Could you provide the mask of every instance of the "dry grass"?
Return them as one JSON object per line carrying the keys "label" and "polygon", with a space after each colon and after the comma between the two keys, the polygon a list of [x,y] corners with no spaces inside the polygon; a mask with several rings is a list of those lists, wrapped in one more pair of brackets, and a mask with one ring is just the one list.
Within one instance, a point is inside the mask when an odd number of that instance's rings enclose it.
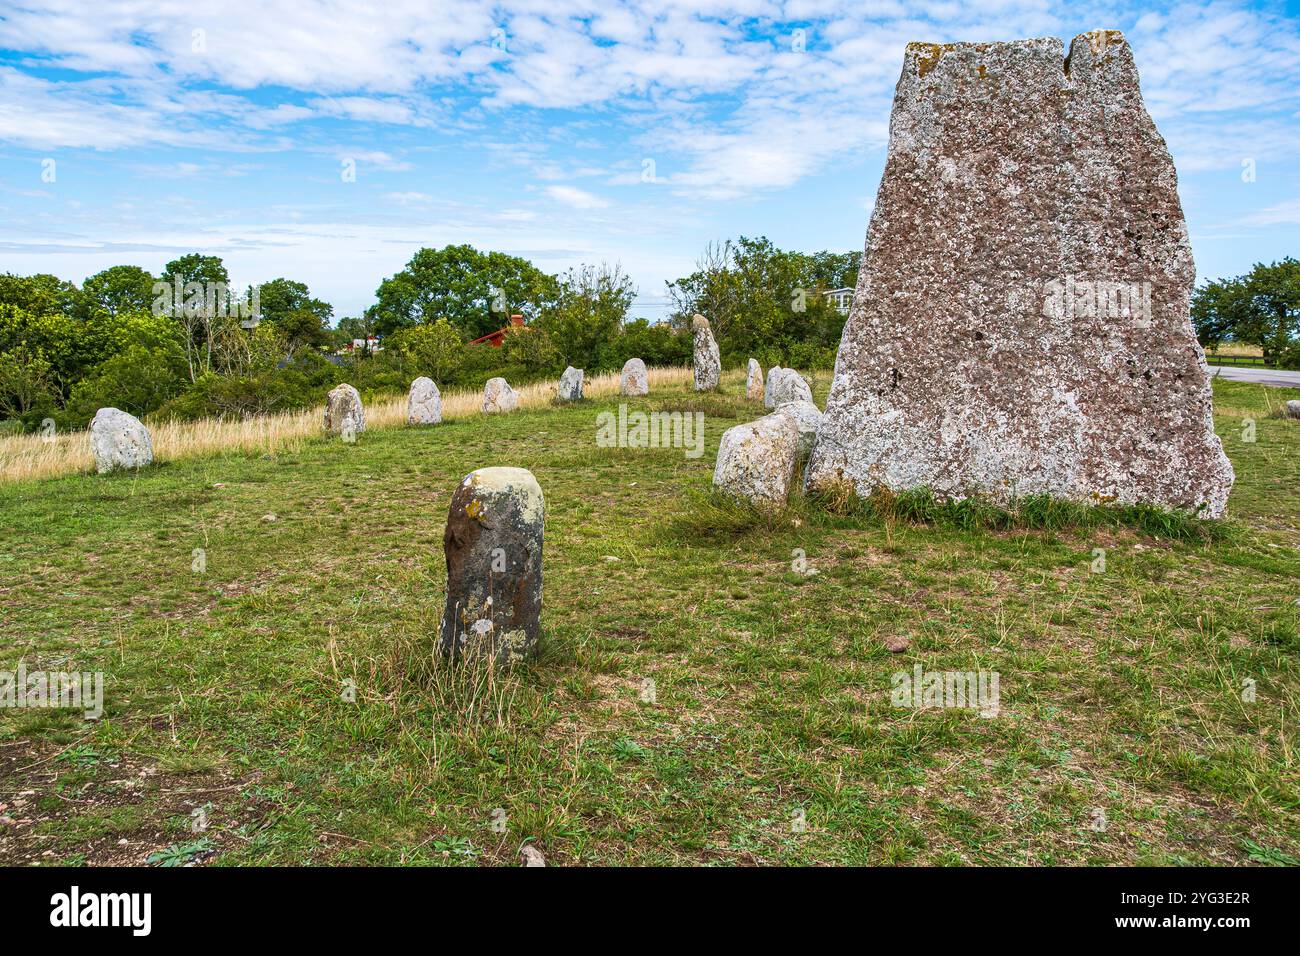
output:
{"label": "dry grass", "polygon": [[1225,342],[1220,344],[1206,354],[1212,357],[1216,355],[1223,356],[1263,356],[1263,350],[1259,346],[1245,343]]}
{"label": "dry grass", "polygon": [[[149,427],[156,461],[171,461],[226,452],[265,454],[292,446],[321,433],[323,409],[318,408],[238,420],[207,419],[191,422],[166,422]],[[92,470],[94,466],[88,431],[66,433],[49,438],[36,434],[0,437],[0,482],[46,478]],[[406,396],[383,397],[366,405],[366,427],[379,429],[405,426],[407,410]],[[444,419],[455,419],[481,414],[482,393],[478,390],[457,390],[442,395]],[[542,382],[517,388],[521,409],[545,406],[554,399],[557,389],[555,382]],[[648,372],[650,387],[678,385],[693,381],[690,367],[650,368]],[[587,378],[583,394],[593,398],[617,394],[620,374],[613,372]]]}

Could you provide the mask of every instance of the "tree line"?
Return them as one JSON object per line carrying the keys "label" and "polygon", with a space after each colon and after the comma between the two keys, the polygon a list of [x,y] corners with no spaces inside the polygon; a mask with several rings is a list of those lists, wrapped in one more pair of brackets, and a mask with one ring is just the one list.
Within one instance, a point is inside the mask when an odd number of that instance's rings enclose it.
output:
{"label": "tree line", "polygon": [[1256,263],[1247,275],[1207,282],[1195,291],[1192,298],[1191,313],[1199,340],[1208,351],[1227,341],[1259,347],[1266,362],[1288,369],[1300,368],[1300,261],[1288,257],[1268,265]]}
{"label": "tree line", "polygon": [[[62,429],[84,427],[99,407],[112,406],[153,419],[246,416],[318,405],[332,386],[346,380],[367,394],[405,390],[416,375],[428,375],[443,387],[477,387],[498,374],[517,384],[557,375],[568,364],[594,373],[620,368],[628,358],[639,357],[652,365],[686,364],[691,354],[690,318],[697,311],[710,317],[726,365],[738,365],[752,355],[766,364],[830,367],[845,319],[821,294],[855,282],[861,254],[781,251],[765,238],[742,238],[708,247],[691,274],[667,284],[672,310],[663,323],[630,316],[638,290],[619,265],[584,265],[558,275],[547,274],[525,258],[458,245],[418,250],[400,271],[380,283],[373,304],[361,315],[335,319],[333,308],[301,282],[283,277],[237,291],[220,257],[193,253],[167,263],[159,276],[135,265],[112,266],[77,285],[48,274],[0,274],[0,431],[33,430],[50,418]],[[471,342],[506,327],[502,348]],[[347,347],[377,335],[381,349]],[[514,313],[527,320],[520,329],[508,326]]]}

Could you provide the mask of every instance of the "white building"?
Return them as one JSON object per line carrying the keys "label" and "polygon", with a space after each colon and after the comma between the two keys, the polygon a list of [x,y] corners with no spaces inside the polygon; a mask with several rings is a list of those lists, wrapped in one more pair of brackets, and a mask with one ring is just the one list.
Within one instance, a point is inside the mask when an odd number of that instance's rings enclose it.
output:
{"label": "white building", "polygon": [[823,295],[830,305],[843,315],[848,315],[851,307],[855,290],[852,286],[826,291]]}

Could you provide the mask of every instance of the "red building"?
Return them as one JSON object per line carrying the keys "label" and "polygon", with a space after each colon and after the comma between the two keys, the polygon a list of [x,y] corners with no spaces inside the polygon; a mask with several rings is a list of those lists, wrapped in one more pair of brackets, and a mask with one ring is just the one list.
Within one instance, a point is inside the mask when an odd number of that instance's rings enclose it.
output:
{"label": "red building", "polygon": [[486,342],[497,348],[502,346],[505,334],[511,328],[521,328],[525,325],[523,315],[510,315],[510,325],[476,339],[469,343],[472,345]]}

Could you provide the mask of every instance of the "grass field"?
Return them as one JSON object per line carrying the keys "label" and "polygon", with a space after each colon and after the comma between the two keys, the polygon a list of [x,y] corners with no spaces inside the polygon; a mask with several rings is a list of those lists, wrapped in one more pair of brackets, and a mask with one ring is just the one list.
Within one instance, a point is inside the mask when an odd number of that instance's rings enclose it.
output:
{"label": "grass field", "polygon": [[[105,714],[95,723],[67,710],[0,709],[0,863],[517,865],[520,846],[533,842],[552,864],[1296,864],[1299,858],[1300,422],[1269,416],[1297,392],[1216,381],[1217,425],[1238,475],[1223,531],[1152,536],[1148,526],[1105,520],[1067,528],[963,525],[959,515],[916,524],[887,511],[835,516],[802,501],[767,523],[707,495],[720,432],[757,414],[734,373],[717,396],[695,397],[685,384],[661,385],[633,407],[705,413],[705,454],[596,447],[595,415],[618,399],[365,432],[355,444],[306,436],[270,454],[247,450],[163,462],[136,475],[76,475],[0,483],[0,669],[103,671]],[[441,666],[432,653],[445,580],[441,542],[448,500],[462,475],[487,464],[529,467],[548,498],[542,654],[511,673]],[[999,712],[894,706],[891,675],[921,665],[928,671],[997,671]],[[1244,418],[1256,420],[1256,442],[1242,441]],[[798,549],[816,574],[796,573]]]}

